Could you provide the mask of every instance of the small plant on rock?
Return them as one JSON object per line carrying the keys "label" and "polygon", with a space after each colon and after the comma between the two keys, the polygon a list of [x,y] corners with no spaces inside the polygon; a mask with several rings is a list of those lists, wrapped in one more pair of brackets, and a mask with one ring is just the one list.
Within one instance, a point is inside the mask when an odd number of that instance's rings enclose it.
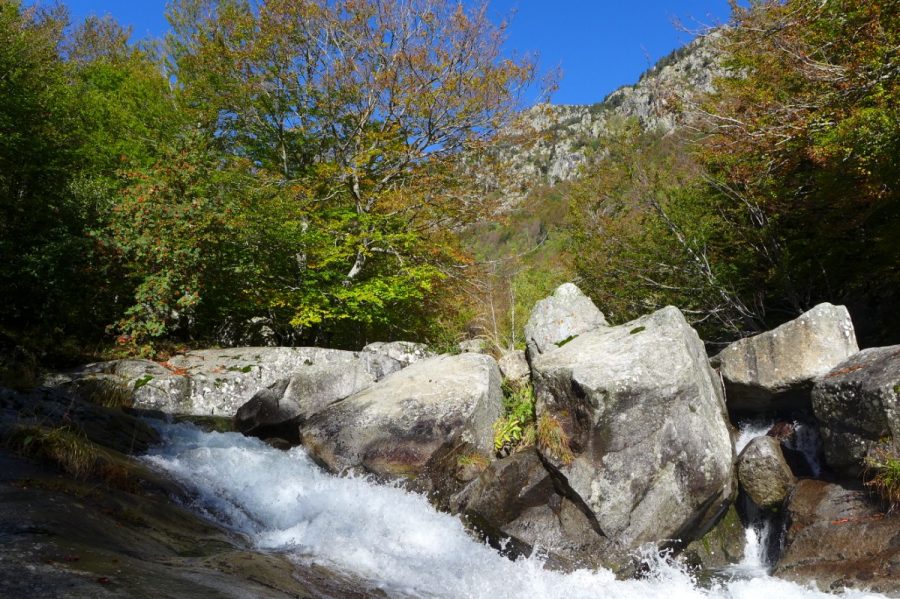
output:
{"label": "small plant on rock", "polygon": [[886,445],[880,445],[871,451],[865,460],[865,485],[872,490],[888,505],[889,511],[893,511],[900,507],[900,454]]}
{"label": "small plant on rock", "polygon": [[534,445],[536,437],[535,422],[534,392],[530,384],[518,385],[504,383],[504,397],[503,401],[504,415],[494,423],[494,451],[501,455],[507,455],[522,448]]}
{"label": "small plant on rock", "polygon": [[549,414],[543,414],[538,420],[536,438],[538,447],[553,456],[561,462],[566,465],[570,464],[574,459],[574,455],[571,450],[569,444],[569,437],[562,425],[557,418]]}

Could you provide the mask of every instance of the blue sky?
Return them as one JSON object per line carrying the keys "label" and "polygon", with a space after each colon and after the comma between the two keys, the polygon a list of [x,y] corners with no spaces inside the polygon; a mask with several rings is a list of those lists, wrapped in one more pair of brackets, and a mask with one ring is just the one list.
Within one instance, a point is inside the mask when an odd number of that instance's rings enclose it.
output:
{"label": "blue sky", "polygon": [[[540,56],[540,67],[545,71],[560,65],[564,74],[559,89],[553,97],[554,103],[591,103],[599,101],[615,88],[634,81],[653,62],[691,39],[692,35],[675,27],[674,21],[679,20],[690,29],[726,21],[729,13],[728,0],[491,0],[490,11],[497,21],[514,12],[507,47],[511,53],[537,52]],[[166,0],[63,0],[76,20],[91,14],[111,14],[121,22],[132,26],[136,37],[159,36],[165,33],[167,26],[164,16]]]}

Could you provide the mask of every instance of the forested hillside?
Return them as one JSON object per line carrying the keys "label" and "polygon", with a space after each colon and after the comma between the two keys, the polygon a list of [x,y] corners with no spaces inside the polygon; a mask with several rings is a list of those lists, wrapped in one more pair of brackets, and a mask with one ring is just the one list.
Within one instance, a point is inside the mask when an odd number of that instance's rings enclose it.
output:
{"label": "forested hillside", "polygon": [[[534,252],[522,275],[506,276],[513,286],[527,286],[529,281],[574,277],[612,320],[623,322],[670,303],[681,307],[710,342],[728,341],[781,323],[822,301],[848,304],[864,345],[900,338],[897,310],[900,273],[900,202],[898,198],[898,94],[900,11],[895,2],[793,0],[754,3],[751,8],[734,7],[731,23],[663,61],[639,82],[593,107],[567,107],[558,121],[544,128],[543,150],[522,152],[546,177],[507,219],[512,222],[547,212],[568,217],[532,222]],[[521,230],[504,233],[494,226],[495,238],[521,238]],[[572,161],[579,163],[576,177],[559,176]],[[698,63],[716,75],[711,81],[696,74]],[[554,265],[545,276],[536,275],[548,262]],[[622,98],[643,100],[623,105]]]}
{"label": "forested hillside", "polygon": [[164,41],[131,43],[129,32],[108,17],[71,24],[65,12],[0,2],[0,194],[0,340],[52,359],[93,351],[156,354],[172,344],[312,344],[351,348],[377,339],[406,338],[444,345],[476,335],[498,349],[522,344],[521,328],[533,302],[573,276],[614,323],[670,303],[680,306],[711,343],[770,328],[821,301],[848,303],[864,343],[900,339],[900,203],[898,199],[900,14],[897,2],[860,0],[735,3],[731,22],[662,61],[637,83],[590,107],[522,106],[522,94],[537,74],[531,59],[510,60],[501,53],[506,24],[491,23],[485,9],[465,9],[441,0],[382,2],[179,0],[168,5],[171,32]]}

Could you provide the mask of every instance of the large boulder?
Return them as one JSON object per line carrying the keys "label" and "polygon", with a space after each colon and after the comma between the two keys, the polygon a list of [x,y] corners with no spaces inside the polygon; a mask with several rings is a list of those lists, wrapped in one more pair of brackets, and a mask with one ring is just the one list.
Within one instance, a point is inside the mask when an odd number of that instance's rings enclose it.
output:
{"label": "large boulder", "polygon": [[822,303],[795,319],[770,331],[732,343],[713,359],[725,383],[727,403],[730,410],[741,412],[759,412],[808,408],[813,380],[826,373],[842,361],[858,351],[853,325],[846,307]]}
{"label": "large boulder", "polygon": [[870,449],[879,442],[887,441],[896,451],[900,451],[900,345],[863,350],[839,364],[817,381],[812,392],[813,410],[820,424],[826,462],[838,473],[857,478],[862,471],[864,458]]}
{"label": "large boulder", "polygon": [[564,568],[609,566],[618,569],[623,565],[600,560],[603,556],[618,555],[624,558],[628,552],[612,551],[611,541],[600,533],[593,518],[587,515],[583,507],[560,493],[553,479],[534,450],[527,450],[510,455],[493,463],[451,500],[450,507],[452,511],[462,514],[470,525],[485,536],[494,546],[501,547],[512,557],[530,556],[538,547],[550,565]]}
{"label": "large boulder", "polygon": [[389,376],[368,388],[324,409],[300,427],[301,439],[312,457],[332,471],[361,470],[386,479],[407,479],[413,481],[415,487],[430,490],[439,486],[434,480],[443,474],[449,462],[455,466],[458,456],[473,453],[489,457],[493,446],[492,424],[501,414],[501,377],[495,361],[489,355],[471,354],[445,355],[425,359]]}
{"label": "large boulder", "polygon": [[[630,550],[644,543],[675,539],[689,541],[704,534],[734,494],[733,449],[720,385],[708,362],[703,343],[678,309],[669,307],[624,325],[585,333],[559,348],[532,359],[541,454],[552,467],[559,483],[586,506],[605,536]],[[568,436],[571,455],[558,442]]]}
{"label": "large boulder", "polygon": [[565,283],[556,289],[553,295],[539,301],[533,309],[524,330],[528,351],[531,358],[554,349],[559,345],[563,345],[577,336],[600,327],[607,327],[607,322],[603,314],[585,294],[573,283]]}
{"label": "large boulder", "polygon": [[370,360],[371,354],[367,352],[361,356],[353,352],[336,350],[319,350],[316,354],[297,366],[293,374],[289,377],[276,382],[258,392],[238,409],[234,419],[236,429],[242,433],[263,438],[276,437],[292,442],[299,442],[299,431],[298,426],[326,407],[371,385],[381,378],[386,369],[391,372],[400,369],[400,363],[389,358],[386,368],[384,360]]}
{"label": "large boulder", "polygon": [[787,523],[784,547],[773,571],[776,576],[800,582],[816,581],[820,589],[836,591],[845,588],[859,588],[893,595],[900,592],[900,514],[885,515],[865,492],[818,480],[806,479],[798,482],[789,498],[786,511]]}
{"label": "large boulder", "polygon": [[761,508],[769,510],[776,510],[781,507],[795,482],[795,478],[783,455],[780,442],[776,438],[767,435],[754,438],[739,455],[737,463],[738,478],[741,486],[755,504]]}

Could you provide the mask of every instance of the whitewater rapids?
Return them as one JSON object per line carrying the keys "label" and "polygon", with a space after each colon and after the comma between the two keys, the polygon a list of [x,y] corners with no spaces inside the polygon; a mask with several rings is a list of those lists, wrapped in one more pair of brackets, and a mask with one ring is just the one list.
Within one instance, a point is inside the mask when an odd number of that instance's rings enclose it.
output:
{"label": "whitewater rapids", "polygon": [[[212,519],[247,536],[259,550],[288,552],[297,563],[322,565],[363,581],[393,597],[500,599],[542,598],[663,599],[714,598],[749,599],[836,597],[759,573],[701,586],[686,571],[656,556],[651,556],[646,579],[617,581],[611,572],[581,570],[566,574],[544,569],[538,559],[509,560],[471,537],[457,518],[436,511],[425,498],[396,487],[375,484],[364,478],[331,476],[315,465],[300,447],[284,452],[236,433],[208,433],[187,424],[161,425],[164,442],[142,459],[173,476],[197,495],[192,507]],[[847,591],[837,596],[852,599],[882,597],[867,592]]]}

